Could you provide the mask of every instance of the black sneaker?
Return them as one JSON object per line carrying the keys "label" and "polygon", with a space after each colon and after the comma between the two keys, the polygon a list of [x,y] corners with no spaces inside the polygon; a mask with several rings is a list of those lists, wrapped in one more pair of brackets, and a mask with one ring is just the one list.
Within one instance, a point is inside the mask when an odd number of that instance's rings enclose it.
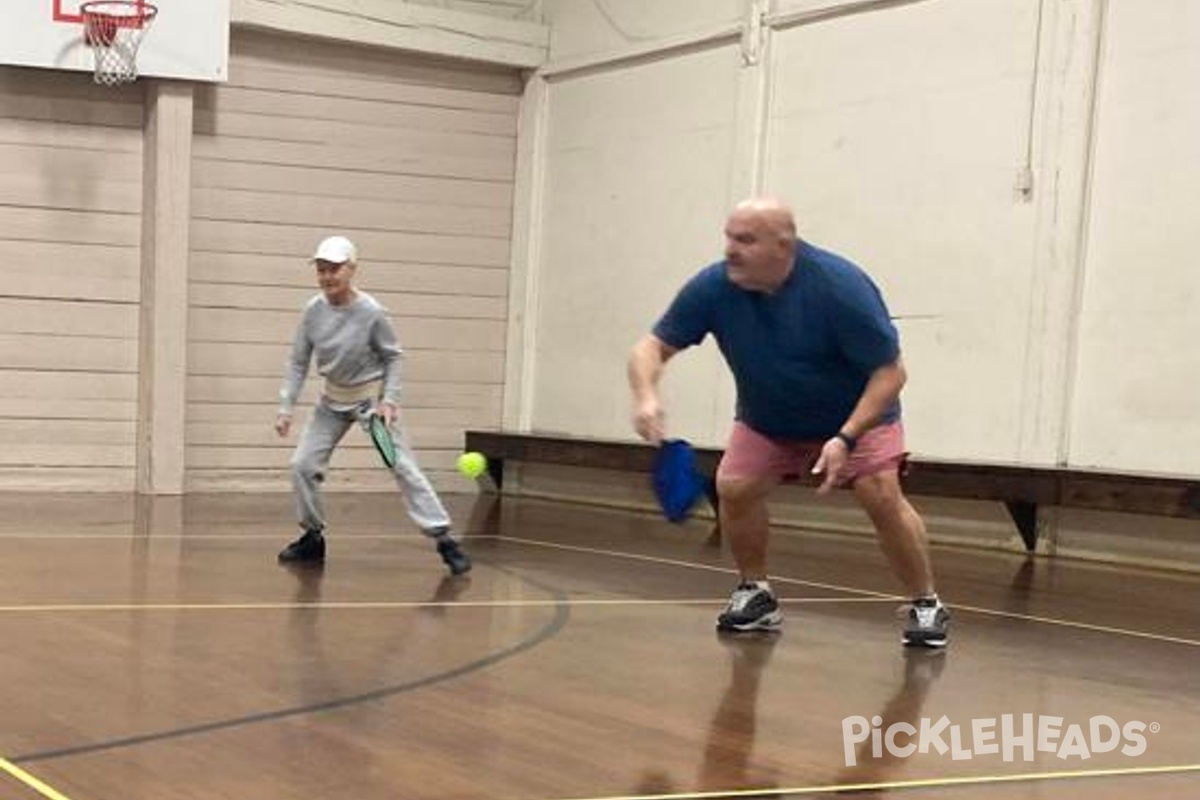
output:
{"label": "black sneaker", "polygon": [[769,589],[761,588],[757,584],[748,582],[741,584],[735,589],[725,610],[717,619],[717,629],[723,631],[770,631],[780,629],[782,622],[782,616],[777,599]]}
{"label": "black sneaker", "polygon": [[437,540],[437,550],[452,575],[461,575],[470,571],[472,567],[471,559],[460,547],[458,543],[447,537]]}
{"label": "black sneaker", "polygon": [[907,608],[907,623],[901,642],[906,646],[914,646],[938,648],[945,647],[948,641],[949,613],[937,598],[915,599]]}
{"label": "black sneaker", "polygon": [[307,530],[302,536],[287,545],[278,555],[278,561],[282,563],[295,562],[319,562],[325,559],[325,538],[320,530]]}

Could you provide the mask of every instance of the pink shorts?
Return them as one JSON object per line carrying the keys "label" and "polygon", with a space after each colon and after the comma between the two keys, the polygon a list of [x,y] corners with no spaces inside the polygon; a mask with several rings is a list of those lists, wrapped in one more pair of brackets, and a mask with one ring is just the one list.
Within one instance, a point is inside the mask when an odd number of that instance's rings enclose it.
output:
{"label": "pink shorts", "polygon": [[[826,441],[771,439],[737,420],[718,468],[717,478],[752,479],[771,477],[780,482],[793,481],[820,482],[810,473]],[[857,478],[893,469],[901,470],[907,458],[902,423],[898,421],[875,427],[859,438],[857,445],[838,477],[838,485],[852,485]]]}

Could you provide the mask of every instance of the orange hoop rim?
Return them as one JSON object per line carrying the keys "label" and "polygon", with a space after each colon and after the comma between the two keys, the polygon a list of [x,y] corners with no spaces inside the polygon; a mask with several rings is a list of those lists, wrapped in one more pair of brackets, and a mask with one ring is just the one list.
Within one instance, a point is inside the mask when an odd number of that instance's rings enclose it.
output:
{"label": "orange hoop rim", "polygon": [[85,42],[92,50],[94,57],[94,79],[97,84],[115,86],[135,81],[138,75],[136,59],[140,43],[157,15],[157,6],[144,0],[90,0],[80,6]]}
{"label": "orange hoop rim", "polygon": [[[91,0],[80,5],[80,13],[85,25],[96,23],[114,28],[141,28],[151,23],[156,17],[158,10],[157,5],[139,0]],[[122,10],[118,13],[113,13],[118,9]]]}

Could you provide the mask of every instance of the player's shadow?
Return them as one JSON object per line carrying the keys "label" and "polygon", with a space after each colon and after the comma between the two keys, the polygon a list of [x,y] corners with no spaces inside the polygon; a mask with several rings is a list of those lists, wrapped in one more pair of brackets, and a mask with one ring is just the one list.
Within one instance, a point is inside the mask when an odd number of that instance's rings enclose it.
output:
{"label": "player's shadow", "polygon": [[295,662],[304,666],[292,673],[298,695],[308,701],[328,696],[337,690],[334,665],[329,662],[321,628],[322,610],[320,606],[325,568],[324,562],[312,563],[288,563],[281,565],[296,581],[293,596],[293,605],[288,614],[287,621],[288,646]]}
{"label": "player's shadow", "polygon": [[471,582],[471,577],[469,573],[461,576],[447,575],[443,576],[435,588],[426,605],[420,606],[419,611],[430,616],[439,617],[444,617],[448,605],[454,602],[470,588]]}
{"label": "player's shadow", "polygon": [[[696,782],[696,790],[715,800],[723,796],[718,792],[725,791],[743,793],[749,789],[764,790],[756,798],[781,797],[769,791],[778,787],[778,777],[772,768],[756,768],[752,756],[756,734],[759,689],[765,669],[780,638],[777,633],[755,634],[732,634],[718,633],[718,640],[727,652],[730,671],[728,681],[708,726],[702,760]],[[668,794],[676,791],[671,778],[667,773],[657,770],[644,773],[634,790],[641,795]]]}
{"label": "player's shadow", "polygon": [[289,614],[288,629],[310,644],[320,617],[320,604],[322,593],[322,583],[325,572],[324,562],[310,563],[286,563],[280,566],[296,580],[292,607]]}
{"label": "player's shadow", "polygon": [[[309,605],[319,603],[321,596],[321,587],[325,571],[325,566],[323,562],[308,563],[300,562],[283,564],[284,569],[296,579],[296,589],[293,596],[295,604],[302,605]],[[297,611],[312,611],[315,609],[297,608]]]}

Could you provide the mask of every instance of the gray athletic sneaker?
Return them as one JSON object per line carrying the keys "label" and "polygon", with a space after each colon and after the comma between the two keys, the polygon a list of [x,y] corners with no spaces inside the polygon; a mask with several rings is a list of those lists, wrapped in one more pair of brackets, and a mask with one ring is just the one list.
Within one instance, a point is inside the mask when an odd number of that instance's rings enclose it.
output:
{"label": "gray athletic sneaker", "polygon": [[725,610],[717,619],[717,629],[724,631],[739,631],[776,630],[780,628],[782,623],[782,616],[777,599],[768,588],[763,588],[752,582],[746,582],[739,585],[733,592]]}
{"label": "gray athletic sneaker", "polygon": [[907,622],[902,641],[905,646],[918,646],[938,648],[945,647],[948,641],[949,613],[937,598],[922,598],[913,601],[907,608]]}

